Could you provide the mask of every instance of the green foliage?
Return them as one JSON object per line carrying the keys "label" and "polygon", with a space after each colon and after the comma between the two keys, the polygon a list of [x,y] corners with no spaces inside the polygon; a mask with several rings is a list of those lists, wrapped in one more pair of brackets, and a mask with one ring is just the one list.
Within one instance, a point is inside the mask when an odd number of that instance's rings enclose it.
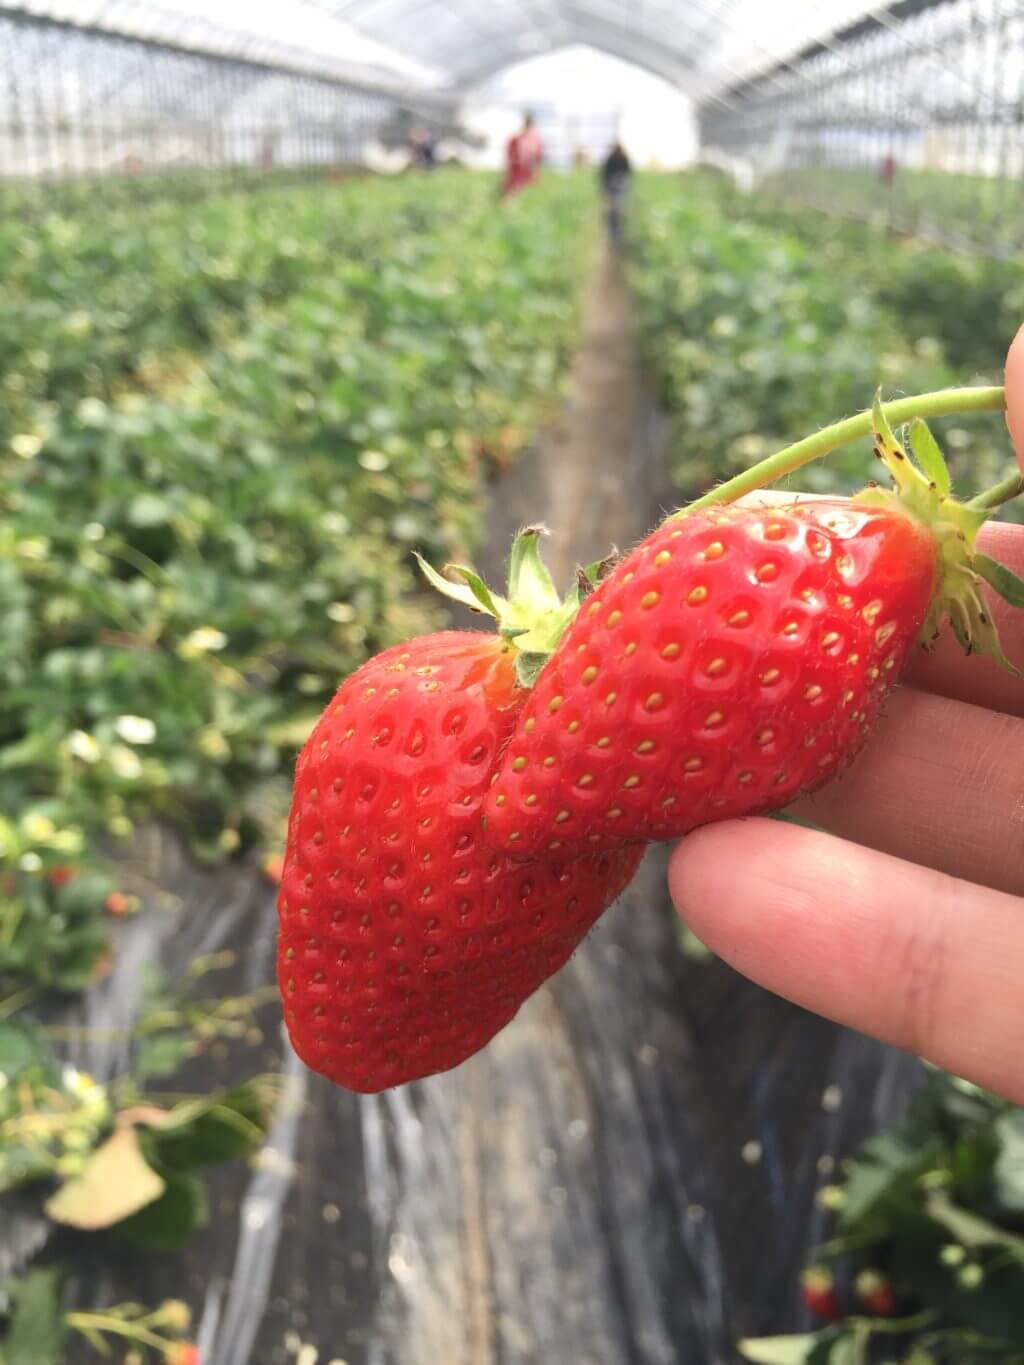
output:
{"label": "green foliage", "polygon": [[1020,1109],[965,1082],[935,1071],[915,1097],[904,1120],[894,1129],[868,1140],[847,1167],[841,1197],[831,1190],[828,1206],[839,1205],[837,1236],[814,1254],[815,1264],[833,1260],[852,1277],[863,1267],[880,1272],[894,1287],[898,1316],[879,1319],[867,1317],[852,1295],[847,1297],[848,1315],[839,1323],[816,1334],[741,1344],[746,1359],[796,1362],[898,1359],[906,1365],[978,1365],[997,1360],[1006,1365],[1024,1362],[1024,1115]]}
{"label": "green foliage", "polygon": [[[633,268],[641,339],[672,425],[670,458],[675,482],[690,497],[830,421],[863,409],[880,383],[889,394],[914,394],[980,380],[999,383],[1005,349],[1024,311],[1024,276],[1016,264],[968,261],[934,249],[896,244],[875,229],[760,196],[745,196],[723,183],[695,176],[683,178],[641,178],[633,218],[636,251]],[[938,423],[955,490],[966,497],[998,481],[1015,468],[1003,422],[997,415]],[[813,492],[851,493],[878,474],[866,439],[797,473],[792,485]],[[948,288],[931,289],[931,280],[948,281]]]}
{"label": "green foliage", "polygon": [[58,1365],[67,1333],[67,1327],[61,1309],[62,1272],[56,1268],[33,1271],[19,1279],[0,1286],[0,1291],[8,1300],[6,1331],[0,1344],[0,1365]]}
{"label": "green foliage", "polygon": [[0,975],[73,990],[87,984],[104,944],[102,887],[93,872],[54,892],[47,869],[105,838],[128,839],[137,820],[160,815],[186,828],[197,851],[212,858],[279,835],[295,753],[338,683],[371,653],[441,623],[439,610],[417,584],[411,552],[441,561],[464,554],[480,537],[486,476],[515,455],[559,390],[576,329],[580,231],[588,188],[556,178],[497,211],[489,177],[439,176],[392,183],[371,180],[158,209],[50,217],[30,228],[12,221],[0,228],[6,275],[0,333],[0,593],[6,609],[0,647],[0,876]]}

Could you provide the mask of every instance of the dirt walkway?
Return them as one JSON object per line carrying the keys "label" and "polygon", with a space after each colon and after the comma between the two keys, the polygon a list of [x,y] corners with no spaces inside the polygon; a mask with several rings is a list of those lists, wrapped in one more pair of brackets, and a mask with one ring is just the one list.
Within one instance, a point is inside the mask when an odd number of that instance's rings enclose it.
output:
{"label": "dirt walkway", "polygon": [[644,391],[634,351],[630,300],[622,262],[614,253],[604,252],[599,256],[585,304],[582,343],[574,363],[570,393],[560,421],[542,435],[536,447],[496,489],[489,547],[481,558],[496,583],[502,580],[503,559],[515,528],[541,520],[553,531],[544,553],[559,584],[566,582],[577,562],[589,562],[604,555],[612,543],[626,549],[642,536],[656,520],[663,483],[657,451],[659,428],[655,411]]}

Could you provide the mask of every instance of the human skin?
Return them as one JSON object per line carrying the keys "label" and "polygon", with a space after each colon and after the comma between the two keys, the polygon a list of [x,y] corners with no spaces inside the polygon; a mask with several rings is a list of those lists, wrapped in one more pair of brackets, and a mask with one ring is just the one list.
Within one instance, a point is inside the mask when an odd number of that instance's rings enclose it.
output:
{"label": "human skin", "polygon": [[[1024,1104],[1024,682],[985,659],[965,658],[947,630],[934,653],[916,658],[903,687],[891,698],[864,751],[845,777],[792,809],[825,832],[765,819],[730,821],[700,829],[677,845],[670,862],[669,886],[679,913],[704,943],[743,974],[802,1006],[914,1053],[1012,1100]],[[1024,327],[1011,345],[1006,368],[1007,419],[1018,458],[1024,470]],[[979,546],[1024,577],[1024,527],[992,524],[979,537]],[[990,604],[1008,656],[1024,670],[1024,613],[992,598]]]}

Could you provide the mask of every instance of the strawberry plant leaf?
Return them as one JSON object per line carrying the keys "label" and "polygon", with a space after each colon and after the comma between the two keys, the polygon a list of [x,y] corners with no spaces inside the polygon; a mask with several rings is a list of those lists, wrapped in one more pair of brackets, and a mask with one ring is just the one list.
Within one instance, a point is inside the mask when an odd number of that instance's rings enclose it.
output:
{"label": "strawberry plant leaf", "polygon": [[943,497],[951,492],[951,478],[944,456],[929,427],[923,419],[915,418],[910,425],[908,434],[911,447],[918,464],[925,475]]}
{"label": "strawberry plant leaf", "polygon": [[168,1123],[160,1125],[153,1135],[155,1158],[161,1169],[184,1170],[231,1160],[246,1155],[265,1135],[267,1123],[267,1110],[264,1098],[254,1084],[182,1106],[168,1116]]}
{"label": "strawberry plant leaf", "polygon": [[144,1039],[139,1047],[135,1068],[135,1075],[138,1080],[165,1078],[174,1074],[193,1049],[193,1040],[186,1032],[164,1034]]}
{"label": "strawberry plant leaf", "polygon": [[58,1267],[32,1271],[23,1277],[6,1283],[2,1287],[13,1305],[7,1333],[0,1345],[0,1362],[4,1365],[59,1365],[68,1329],[61,1308],[63,1271]]}
{"label": "strawberry plant leaf", "polygon": [[26,1017],[0,1022],[0,1071],[10,1083],[17,1080],[30,1068],[37,1068],[40,1080],[48,1084],[57,1084],[58,1072],[51,1050],[39,1025]]}
{"label": "strawberry plant leaf", "polygon": [[203,1184],[196,1176],[165,1170],[161,1172],[166,1188],[159,1198],[116,1226],[113,1232],[117,1239],[150,1251],[174,1251],[183,1245],[207,1220],[207,1207]]}
{"label": "strawberry plant leaf", "polygon": [[972,1247],[998,1246],[1024,1260],[1024,1237],[1006,1231],[977,1214],[955,1205],[945,1194],[936,1192],[930,1195],[926,1202],[926,1210],[930,1217],[947,1229],[963,1246]]}
{"label": "strawberry plant leaf", "polygon": [[137,1129],[130,1126],[120,1128],[90,1155],[81,1174],[68,1180],[44,1206],[48,1216],[56,1222],[84,1230],[107,1228],[122,1221],[159,1198],[165,1192],[165,1183],[142,1155]]}
{"label": "strawberry plant leaf", "polygon": [[[425,559],[416,553],[416,560],[421,571],[433,588],[446,597],[478,613],[482,611],[494,616],[498,616],[493,599],[485,587],[482,595],[478,593],[471,582],[456,583],[438,573]],[[482,584],[482,580],[477,579],[478,583]],[[458,571],[465,574],[465,570]]]}
{"label": "strawberry plant leaf", "polygon": [[1024,608],[1024,580],[1004,565],[982,553],[975,553],[973,560],[973,567],[998,594],[1013,607]]}
{"label": "strawberry plant leaf", "polygon": [[994,1178],[998,1198],[1003,1207],[1014,1212],[1024,1212],[1024,1111],[1016,1110],[997,1120],[995,1126],[996,1135],[1001,1145],[994,1166]]}
{"label": "strawberry plant leaf", "polygon": [[840,1216],[841,1225],[848,1229],[872,1213],[877,1204],[895,1192],[911,1186],[916,1178],[931,1163],[933,1152],[931,1143],[921,1147],[905,1141],[897,1133],[885,1133],[866,1141],[852,1165],[845,1186],[846,1198]]}
{"label": "strawberry plant leaf", "polygon": [[533,610],[545,610],[559,607],[560,601],[558,592],[540,553],[540,540],[544,532],[542,527],[528,527],[518,533],[514,540],[510,557],[508,581],[509,598],[515,602],[526,602]]}
{"label": "strawberry plant leaf", "polygon": [[758,1365],[805,1365],[813,1349],[822,1339],[821,1334],[802,1334],[755,1339],[744,1339],[737,1343],[738,1352],[746,1359]]}
{"label": "strawberry plant leaf", "polygon": [[469,566],[449,565],[448,570],[460,575],[469,589],[476,604],[471,609],[484,612],[496,618],[500,618],[504,614],[503,610],[507,605],[502,598],[492,592],[479,574]]}

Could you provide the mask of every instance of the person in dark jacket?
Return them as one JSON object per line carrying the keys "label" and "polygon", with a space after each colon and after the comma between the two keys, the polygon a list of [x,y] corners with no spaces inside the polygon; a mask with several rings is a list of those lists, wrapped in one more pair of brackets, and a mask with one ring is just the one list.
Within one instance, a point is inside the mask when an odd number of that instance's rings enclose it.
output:
{"label": "person in dark jacket", "polygon": [[623,236],[623,211],[632,176],[632,166],[622,144],[617,140],[600,166],[599,177],[602,196],[604,201],[607,229],[612,243],[617,246],[621,244]]}

